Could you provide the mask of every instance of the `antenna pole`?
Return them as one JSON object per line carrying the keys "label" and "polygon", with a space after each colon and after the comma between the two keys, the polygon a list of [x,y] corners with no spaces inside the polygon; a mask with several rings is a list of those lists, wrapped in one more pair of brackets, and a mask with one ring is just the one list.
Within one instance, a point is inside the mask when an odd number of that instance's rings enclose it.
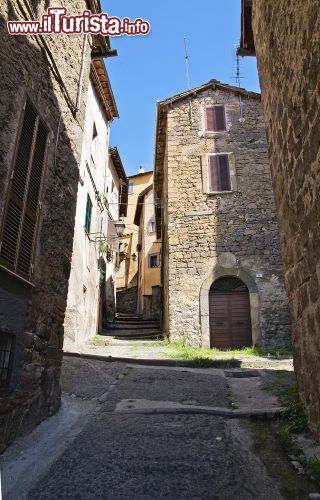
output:
{"label": "antenna pole", "polygon": [[[236,77],[235,79],[238,84],[239,89],[241,86],[240,65],[240,57],[237,52],[236,59],[236,63],[237,67],[236,72]],[[246,120],[243,117],[243,104],[241,96],[241,94],[239,94],[239,98],[240,114],[239,122],[242,123]]]}
{"label": "antenna pole", "polygon": [[184,38],[185,56],[186,72],[187,78],[188,90],[190,90],[190,84],[189,67],[189,57],[188,53],[187,42],[186,38]]}
{"label": "antenna pole", "polygon": [[[190,90],[190,84],[189,65],[189,57],[188,53],[187,42],[186,37],[184,37],[185,57],[186,70],[187,80],[188,90]],[[191,124],[193,124],[193,114],[191,97],[190,95],[189,102],[189,111]]]}

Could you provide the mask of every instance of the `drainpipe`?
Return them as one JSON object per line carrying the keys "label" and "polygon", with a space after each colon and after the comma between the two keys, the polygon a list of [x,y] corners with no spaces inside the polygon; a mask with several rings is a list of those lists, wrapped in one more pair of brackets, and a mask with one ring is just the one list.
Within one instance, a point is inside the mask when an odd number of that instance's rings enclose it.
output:
{"label": "drainpipe", "polygon": [[83,42],[81,60],[81,65],[79,77],[77,95],[75,110],[75,111],[79,111],[81,102],[83,81],[84,70],[85,56],[87,40],[87,35],[84,35]]}

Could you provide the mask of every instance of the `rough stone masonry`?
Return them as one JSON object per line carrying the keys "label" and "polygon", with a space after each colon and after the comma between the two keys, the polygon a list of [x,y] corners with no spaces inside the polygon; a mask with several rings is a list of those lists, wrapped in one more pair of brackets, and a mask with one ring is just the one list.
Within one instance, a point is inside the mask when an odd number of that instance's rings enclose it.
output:
{"label": "rough stone masonry", "polygon": [[320,437],[320,371],[319,367],[320,347],[320,180],[320,40],[320,13],[318,0],[307,0],[303,2],[296,0],[254,0],[253,5],[253,29],[268,139],[270,147],[271,167],[285,272],[285,279],[290,305],[293,327],[294,362],[298,380],[300,394],[305,405],[312,430]]}
{"label": "rough stone masonry", "polygon": [[[30,20],[42,15],[46,2],[8,1],[1,3],[0,57],[1,65],[0,94],[1,98],[0,113],[0,222],[3,223],[20,123],[27,98],[48,129],[48,150],[40,202],[38,206],[39,222],[37,238],[34,242],[33,274],[29,281],[7,270],[4,263],[0,270],[0,329],[1,341],[6,335],[12,337],[11,350],[11,376],[6,386],[0,388],[0,451],[19,434],[24,433],[60,407],[60,374],[63,340],[63,323],[66,304],[71,255],[78,180],[78,168],[81,150],[85,95],[88,83],[91,57],[89,57],[95,43],[87,44],[83,53],[83,37],[53,37],[9,36],[6,27],[6,20]],[[68,1],[66,6],[72,15],[82,11],[89,5],[83,0]],[[83,91],[79,109],[75,109],[79,90]],[[83,78],[78,89],[78,84],[83,61]],[[97,10],[98,3],[90,2],[92,10]],[[2,366],[1,381],[4,372]]]}
{"label": "rough stone masonry", "polygon": [[[277,223],[272,189],[268,153],[260,95],[237,89],[213,80],[206,85],[159,103],[157,125],[155,179],[155,198],[158,230],[162,222],[164,309],[164,331],[174,339],[180,339],[194,346],[210,347],[210,316],[208,308],[210,286],[221,276],[239,277],[249,288],[253,344],[264,347],[285,346],[290,343],[290,329],[287,299],[285,291]],[[231,182],[231,192],[210,193],[208,189],[208,167],[207,154],[224,153],[229,155]],[[226,120],[226,131],[209,133],[204,130],[204,108],[218,104],[225,106]]]}

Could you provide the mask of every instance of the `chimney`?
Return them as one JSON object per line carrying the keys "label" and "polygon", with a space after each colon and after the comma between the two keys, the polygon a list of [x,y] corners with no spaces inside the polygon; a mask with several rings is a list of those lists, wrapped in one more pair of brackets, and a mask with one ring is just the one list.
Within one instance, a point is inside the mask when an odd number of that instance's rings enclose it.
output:
{"label": "chimney", "polygon": [[141,174],[145,172],[145,170],[143,166],[140,166],[139,168],[139,172],[137,173]]}

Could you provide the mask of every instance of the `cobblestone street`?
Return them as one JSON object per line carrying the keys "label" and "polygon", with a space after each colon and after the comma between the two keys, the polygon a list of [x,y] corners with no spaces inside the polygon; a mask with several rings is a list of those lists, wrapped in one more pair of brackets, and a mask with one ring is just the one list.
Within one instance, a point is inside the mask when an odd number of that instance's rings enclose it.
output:
{"label": "cobblestone street", "polygon": [[[5,452],[2,462],[2,483],[4,500],[93,498],[122,499],[155,499],[159,498],[180,499],[272,499],[289,498],[281,494],[281,484],[270,477],[269,472],[252,450],[253,438],[247,424],[249,419],[243,417],[255,411],[276,413],[278,404],[275,397],[261,390],[261,384],[268,380],[267,371],[255,370],[250,374],[237,370],[179,368],[133,365],[65,357],[62,377],[63,401],[60,412],[43,423],[30,435],[20,439]],[[230,418],[232,412],[239,412],[239,418]],[[225,412],[226,416],[219,416],[219,411]],[[292,470],[292,480],[297,474]],[[240,371],[245,377],[238,377]]]}

